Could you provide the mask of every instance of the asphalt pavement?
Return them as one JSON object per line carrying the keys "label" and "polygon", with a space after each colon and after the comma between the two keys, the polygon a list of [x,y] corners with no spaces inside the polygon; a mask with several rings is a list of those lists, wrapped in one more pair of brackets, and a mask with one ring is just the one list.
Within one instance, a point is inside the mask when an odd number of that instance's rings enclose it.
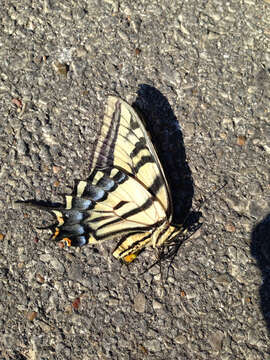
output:
{"label": "asphalt pavement", "polygon": [[[1,5],[0,36],[0,318],[0,359],[30,360],[75,359],[227,360],[270,360],[269,340],[270,322],[270,32],[270,0],[194,1],[133,1],[95,0],[91,1],[9,0]],[[182,244],[172,263],[164,262],[146,271],[157,258],[157,252],[150,249],[144,252],[128,267],[111,256],[116,243],[112,241],[93,247],[62,249],[50,239],[50,231],[36,229],[54,222],[51,214],[22,207],[15,201],[32,199],[47,202],[63,202],[62,194],[71,194],[76,179],[86,179],[90,174],[91,158],[108,95],[116,95],[136,106],[144,116],[170,184],[174,209],[174,220],[179,223],[189,214],[203,225]]]}

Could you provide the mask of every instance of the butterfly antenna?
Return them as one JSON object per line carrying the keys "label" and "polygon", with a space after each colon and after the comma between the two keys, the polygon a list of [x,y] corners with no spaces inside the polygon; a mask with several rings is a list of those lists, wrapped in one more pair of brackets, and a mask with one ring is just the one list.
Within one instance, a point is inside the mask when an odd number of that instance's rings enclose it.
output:
{"label": "butterfly antenna", "polygon": [[[171,268],[176,255],[177,255],[179,249],[185,241],[189,239],[203,224],[201,223],[197,223],[191,230],[190,234],[185,236],[181,241],[174,242],[168,245],[169,250],[166,254],[164,251],[164,247],[159,259],[159,260],[152,265],[153,266],[157,264],[159,262],[165,260],[170,260],[168,268],[168,275],[169,273],[170,268]],[[202,208],[207,202],[227,185],[227,181],[225,181],[225,183],[211,194],[206,200],[202,201],[196,210],[195,214],[199,214],[199,213]],[[187,232],[187,229],[190,228],[188,225],[189,220],[194,213],[194,212],[188,214],[183,222],[182,227],[185,229],[184,232]]]}
{"label": "butterfly antenna", "polygon": [[161,264],[161,260],[159,258],[158,260],[153,263],[153,264],[146,268],[143,272],[138,275],[141,276],[147,272],[157,264],[159,264],[157,263]]}
{"label": "butterfly antenna", "polygon": [[201,203],[199,207],[198,208],[198,212],[205,204],[206,203],[220,191],[229,183],[226,180],[223,185],[216,190],[211,194],[203,201]]}

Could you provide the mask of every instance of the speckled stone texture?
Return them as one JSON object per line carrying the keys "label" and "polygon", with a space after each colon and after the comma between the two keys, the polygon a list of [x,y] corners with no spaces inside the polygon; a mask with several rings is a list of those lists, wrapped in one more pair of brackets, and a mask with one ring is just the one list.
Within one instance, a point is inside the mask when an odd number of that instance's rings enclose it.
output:
{"label": "speckled stone texture", "polygon": [[[270,4],[268,0],[159,1],[91,0],[87,1],[9,0],[1,3],[0,38],[0,271],[0,359],[17,359],[43,360],[58,359],[205,360],[256,360],[269,359],[270,303],[270,189],[269,185],[270,129]],[[50,215],[17,206],[14,201],[30,199],[61,202],[61,194],[71,193],[75,179],[86,179],[89,174],[91,154],[104,109],[108,94],[116,95],[136,105],[149,120],[149,129],[156,131],[152,140],[159,145],[159,154],[171,184],[176,216],[180,217],[187,211],[197,210],[203,200],[201,228],[182,245],[168,273],[168,263],[157,266],[142,274],[156,258],[155,250],[146,251],[130,266],[122,265],[110,255],[115,245],[109,242],[94,248],[87,246],[81,249],[61,249],[49,239],[49,232],[35,229],[54,222]],[[225,188],[210,196],[227,181]]]}

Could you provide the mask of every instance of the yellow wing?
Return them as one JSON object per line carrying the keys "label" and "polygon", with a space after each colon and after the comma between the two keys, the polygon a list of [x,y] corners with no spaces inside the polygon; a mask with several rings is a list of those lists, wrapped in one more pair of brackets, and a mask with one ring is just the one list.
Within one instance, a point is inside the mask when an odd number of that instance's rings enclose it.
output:
{"label": "yellow wing", "polygon": [[64,240],[70,245],[81,246],[87,243],[93,244],[117,237],[121,236],[121,242],[114,252],[114,256],[118,258],[126,257],[128,255],[137,253],[144,247],[148,245],[152,245],[152,234],[158,226],[167,222],[166,214],[163,207],[157,199],[138,181],[122,170],[115,168],[95,171],[91,181],[78,181],[74,195],[66,196],[66,205],[64,209],[59,208],[51,210],[57,217],[58,221],[58,225],[55,229],[55,233],[53,237],[56,241]]}
{"label": "yellow wing", "polygon": [[116,97],[110,96],[108,100],[103,121],[101,125],[100,132],[95,145],[96,145],[91,164],[91,169],[107,167],[118,167],[134,177],[154,196],[158,199],[164,208],[169,221],[171,221],[172,214],[172,210],[170,193],[164,173],[156,152],[143,123],[134,109],[126,102]]}

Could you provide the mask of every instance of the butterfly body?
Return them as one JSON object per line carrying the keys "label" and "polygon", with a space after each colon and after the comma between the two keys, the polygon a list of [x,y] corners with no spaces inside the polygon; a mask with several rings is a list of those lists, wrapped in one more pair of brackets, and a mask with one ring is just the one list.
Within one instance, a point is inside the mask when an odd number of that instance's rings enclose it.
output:
{"label": "butterfly body", "polygon": [[52,238],[56,241],[63,241],[72,246],[82,246],[86,244],[95,244],[108,240],[120,239],[113,253],[116,258],[131,262],[146,246],[161,247],[182,231],[181,227],[172,226],[172,208],[170,191],[161,165],[153,145],[141,120],[135,110],[127,103],[116,97],[109,97],[103,121],[96,142],[91,162],[91,174],[87,181],[78,181],[72,194],[65,197],[65,206],[48,208],[57,217],[57,223],[54,227],[54,234]]}

